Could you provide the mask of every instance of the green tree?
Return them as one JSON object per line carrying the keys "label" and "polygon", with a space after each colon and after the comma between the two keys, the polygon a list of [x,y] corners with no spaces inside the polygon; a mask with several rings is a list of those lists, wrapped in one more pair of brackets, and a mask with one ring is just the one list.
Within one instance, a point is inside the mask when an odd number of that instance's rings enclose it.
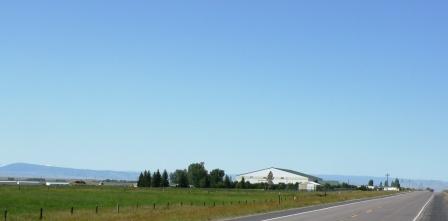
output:
{"label": "green tree", "polygon": [[146,171],[146,176],[144,173],[144,181],[145,179],[144,183],[144,186],[147,187],[151,187],[151,181],[152,179],[150,171],[148,171],[150,170]]}
{"label": "green tree", "polygon": [[172,184],[174,184],[179,187],[189,187],[187,171],[185,170],[181,170],[179,169],[172,173],[171,172],[170,179]]}
{"label": "green tree", "polygon": [[150,187],[151,185],[151,176],[149,171],[145,170],[144,172],[140,174],[138,184],[139,187]]}
{"label": "green tree", "polygon": [[386,180],[384,185],[385,187],[389,187],[389,183],[388,180]]}
{"label": "green tree", "polygon": [[188,175],[186,170],[181,170],[179,174],[178,175],[178,183],[179,187],[180,187],[184,188],[189,187]]}
{"label": "green tree", "polygon": [[227,174],[224,179],[224,187],[227,188],[232,188],[232,183],[230,178]]}
{"label": "green tree", "polygon": [[237,183],[237,188],[244,189],[246,185],[245,179],[243,176],[240,181],[240,182]]}
{"label": "green tree", "polygon": [[368,189],[365,185],[361,185],[358,189],[362,191],[367,191]]}
{"label": "green tree", "polygon": [[152,187],[159,187],[161,186],[162,178],[159,170],[155,171],[157,172],[154,172],[152,179]]}
{"label": "green tree", "polygon": [[286,185],[286,189],[289,190],[296,190],[295,185],[294,183],[289,183],[287,184]]}
{"label": "green tree", "polygon": [[368,186],[373,186],[374,185],[374,181],[371,179],[370,181],[369,179]]}
{"label": "green tree", "polygon": [[175,172],[169,173],[169,181],[173,186],[173,184],[176,185],[178,184],[177,180],[177,176],[176,171]]}
{"label": "green tree", "polygon": [[168,187],[169,185],[168,174],[166,170],[164,170],[162,174],[162,179],[161,186],[164,187]]}
{"label": "green tree", "polygon": [[401,186],[400,182],[398,178],[396,178],[394,182],[393,180],[393,185],[392,186],[394,187],[401,188]]}
{"label": "green tree", "polygon": [[283,190],[287,188],[286,184],[284,183],[279,183],[278,185],[278,189],[279,189]]}
{"label": "green tree", "polygon": [[137,186],[139,187],[143,187],[144,185],[144,179],[143,172],[141,172],[138,179]]}
{"label": "green tree", "polygon": [[223,181],[225,174],[224,170],[219,169],[215,169],[210,172],[210,187],[215,188],[222,187],[224,186]]}
{"label": "green tree", "polygon": [[188,175],[189,183],[195,187],[199,187],[204,186],[207,184],[207,179],[208,174],[207,170],[206,170],[203,162],[199,163],[194,163],[189,165],[188,170]]}
{"label": "green tree", "polygon": [[208,174],[200,180],[200,182],[199,186],[202,188],[209,188],[210,186],[210,177]]}
{"label": "green tree", "polygon": [[274,176],[273,175],[272,171],[269,171],[268,176],[267,174],[267,179],[268,189],[271,189],[273,185]]}

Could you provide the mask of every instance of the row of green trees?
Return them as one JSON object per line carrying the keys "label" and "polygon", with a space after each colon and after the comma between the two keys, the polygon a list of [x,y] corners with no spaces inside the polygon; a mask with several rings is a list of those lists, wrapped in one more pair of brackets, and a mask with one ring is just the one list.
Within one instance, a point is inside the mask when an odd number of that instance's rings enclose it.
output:
{"label": "row of green trees", "polygon": [[340,183],[334,184],[326,183],[317,187],[317,190],[320,191],[324,191],[341,190],[351,190],[359,188],[355,185],[353,185],[343,182],[344,183]]}
{"label": "row of green trees", "polygon": [[173,185],[180,187],[186,187],[193,186],[191,187],[210,188],[231,188],[231,180],[229,176],[225,174],[225,171],[219,168],[211,170],[210,172],[205,168],[205,164],[202,162],[200,163],[193,163],[189,165],[187,169],[179,169],[170,174],[170,180]]}
{"label": "row of green trees", "polygon": [[401,188],[401,186],[400,182],[398,178],[397,178],[391,182],[391,186],[394,187]]}
{"label": "row of green trees", "polygon": [[168,187],[169,185],[168,174],[166,170],[164,170],[162,174],[161,174],[159,170],[158,170],[151,175],[150,171],[148,170],[144,170],[146,171],[141,172],[138,179],[137,186],[140,187]]}
{"label": "row of green trees", "polygon": [[188,169],[178,169],[168,175],[165,169],[161,175],[158,170],[151,175],[150,171],[144,170],[140,175],[137,183],[138,187],[166,187],[170,185],[174,186],[183,187],[187,187],[214,188],[233,188],[237,184],[232,182],[230,176],[226,175],[224,170],[218,168],[208,172],[203,162],[199,163],[193,163],[188,166]]}
{"label": "row of green trees", "polygon": [[255,189],[274,190],[298,190],[299,184],[299,183],[292,184],[294,183],[284,184],[286,183],[273,184],[272,179],[272,175],[270,179],[268,174],[268,177],[267,182],[256,183],[252,183],[245,181],[244,176],[240,181],[240,182],[235,181],[233,184],[234,189],[235,188],[244,189]]}
{"label": "row of green trees", "polygon": [[[393,187],[401,188],[401,186],[400,182],[398,178],[397,177],[394,181],[393,179],[390,186]],[[389,187],[389,184],[387,180],[386,180],[383,186],[383,182],[380,182],[379,188],[380,187]],[[369,180],[368,185],[370,186],[374,186],[374,182],[373,180]]]}

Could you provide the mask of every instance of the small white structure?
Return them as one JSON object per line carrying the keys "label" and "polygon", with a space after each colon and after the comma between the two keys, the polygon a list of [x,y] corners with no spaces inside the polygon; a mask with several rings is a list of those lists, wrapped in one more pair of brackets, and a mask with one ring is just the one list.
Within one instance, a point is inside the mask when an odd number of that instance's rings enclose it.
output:
{"label": "small white structure", "polygon": [[299,183],[299,190],[314,191],[316,191],[318,185],[319,187],[320,185],[320,184],[316,182],[308,181],[309,182]]}
{"label": "small white structure", "polygon": [[396,192],[400,191],[400,189],[396,187],[384,187],[383,190],[386,191],[398,191]]}
{"label": "small white structure", "polygon": [[370,186],[370,185],[366,187],[370,190],[375,190],[376,188],[376,186]]}
{"label": "small white structure", "polygon": [[323,179],[313,176],[309,175],[292,170],[272,167],[264,169],[255,171],[238,175],[236,178],[237,181],[241,181],[244,178],[245,181],[251,183],[268,183],[268,175],[271,171],[273,176],[272,183],[275,184],[283,183],[286,184],[294,184],[299,183],[299,190],[313,191],[317,189],[315,188],[321,184],[317,183]]}
{"label": "small white structure", "polygon": [[68,185],[71,183],[65,182],[46,182],[45,185],[47,186],[51,186],[58,185],[59,186],[64,185]]}

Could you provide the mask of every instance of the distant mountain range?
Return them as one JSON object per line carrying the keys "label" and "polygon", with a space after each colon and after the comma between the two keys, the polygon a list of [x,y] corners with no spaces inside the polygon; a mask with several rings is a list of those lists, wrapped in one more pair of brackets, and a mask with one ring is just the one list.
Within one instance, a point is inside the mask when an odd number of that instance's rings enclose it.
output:
{"label": "distant mountain range", "polygon": [[[140,172],[130,172],[118,171],[100,170],[78,169],[31,164],[25,163],[15,163],[0,167],[0,178],[12,177],[17,178],[41,178],[64,179],[86,179],[105,180],[107,179],[116,180],[136,181]],[[343,182],[347,182],[354,185],[366,185],[370,179],[374,180],[375,185],[379,185],[382,181],[384,185],[385,177],[359,176],[337,175],[317,175],[325,180],[329,180]],[[422,188],[430,187],[436,190],[441,190],[448,189],[448,182],[435,180],[423,180],[401,179],[400,180],[401,185],[405,187]],[[396,178],[390,178],[390,181]]]}
{"label": "distant mountain range", "polygon": [[69,168],[48,166],[32,164],[24,163],[15,163],[0,167],[0,177],[40,178],[81,179],[88,179],[103,180],[107,179],[116,180],[137,180],[139,173],[135,172],[125,172],[102,170],[77,169]]}

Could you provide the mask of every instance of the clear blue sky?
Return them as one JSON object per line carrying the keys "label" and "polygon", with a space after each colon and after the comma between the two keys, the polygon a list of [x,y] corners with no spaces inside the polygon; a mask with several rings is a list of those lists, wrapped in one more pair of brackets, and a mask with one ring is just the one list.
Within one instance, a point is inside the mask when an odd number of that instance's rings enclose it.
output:
{"label": "clear blue sky", "polygon": [[0,6],[0,164],[27,162],[81,168],[127,170],[166,168],[170,170],[184,167],[191,162],[204,161],[209,169],[219,167],[231,173],[239,173],[271,166],[288,168],[314,174],[383,175],[388,171],[393,177],[447,179],[448,133],[448,3],[444,1],[383,0],[367,1],[259,1],[224,0],[196,1],[32,1],[25,1],[1,1]]}

